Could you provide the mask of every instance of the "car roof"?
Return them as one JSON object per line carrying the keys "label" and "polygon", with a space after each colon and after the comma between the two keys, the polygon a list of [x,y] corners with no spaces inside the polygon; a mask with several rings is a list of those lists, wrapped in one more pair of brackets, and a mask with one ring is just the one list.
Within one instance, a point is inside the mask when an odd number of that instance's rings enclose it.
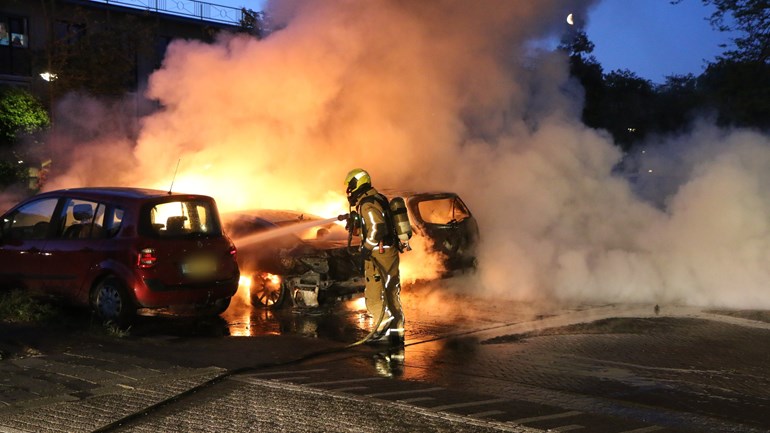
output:
{"label": "car roof", "polygon": [[442,197],[453,196],[457,196],[457,194],[453,192],[445,191],[422,191],[418,192],[410,190],[403,190],[397,189],[386,188],[382,189],[377,190],[388,197],[394,197],[398,196],[406,199],[413,197],[428,197],[433,196]]}
{"label": "car roof", "polygon": [[168,197],[180,197],[211,198],[204,195],[173,192],[146,188],[120,187],[85,187],[77,188],[63,189],[41,193],[37,197],[67,195],[77,195],[85,197],[98,198],[113,198],[118,197],[128,199],[134,199],[138,200],[151,198]]}

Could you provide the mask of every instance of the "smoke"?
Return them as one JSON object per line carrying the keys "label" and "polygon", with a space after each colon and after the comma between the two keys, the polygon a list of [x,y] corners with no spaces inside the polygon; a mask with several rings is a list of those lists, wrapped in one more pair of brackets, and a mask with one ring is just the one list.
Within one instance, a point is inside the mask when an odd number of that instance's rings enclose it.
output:
{"label": "smoke", "polygon": [[770,307],[768,265],[769,244],[767,176],[770,160],[767,137],[743,131],[726,132],[704,125],[692,136],[661,139],[633,167],[657,164],[654,178],[640,171],[632,183],[615,170],[623,157],[606,134],[580,124],[581,90],[569,77],[566,57],[556,52],[532,52],[530,42],[564,31],[566,13],[581,13],[592,4],[588,1],[444,0],[298,1],[281,0],[268,6],[281,29],[260,41],[245,36],[223,35],[213,44],[181,40],[172,43],[161,68],[152,75],[145,95],[161,104],[159,110],[124,129],[117,118],[107,122],[83,101],[63,106],[74,115],[73,128],[94,134],[70,134],[78,143],[62,138],[57,148],[71,163],[52,185],[62,186],[115,184],[167,188],[173,178],[176,190],[213,194],[223,210],[253,207],[299,209],[329,217],[345,211],[342,180],[351,167],[366,167],[377,187],[418,190],[450,189],[461,194],[479,221],[483,243],[479,255],[480,269],[469,291],[505,298],[591,302],[664,302],[741,307]]}

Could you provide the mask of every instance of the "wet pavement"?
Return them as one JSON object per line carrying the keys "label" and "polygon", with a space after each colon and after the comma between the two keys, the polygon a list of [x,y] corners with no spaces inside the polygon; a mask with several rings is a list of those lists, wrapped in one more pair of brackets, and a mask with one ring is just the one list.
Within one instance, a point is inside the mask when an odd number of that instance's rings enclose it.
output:
{"label": "wet pavement", "polygon": [[298,431],[499,431],[684,432],[764,432],[770,430],[770,370],[770,315],[766,312],[711,312],[696,308],[665,306],[657,313],[648,305],[618,305],[562,307],[482,300],[451,294],[438,287],[416,287],[403,294],[408,322],[407,345],[401,350],[364,346],[346,347],[366,335],[373,321],[354,300],[325,310],[272,312],[236,304],[220,318],[202,321],[159,318],[141,319],[126,336],[94,331],[88,323],[42,329],[1,324],[0,333],[0,432],[74,431]]}

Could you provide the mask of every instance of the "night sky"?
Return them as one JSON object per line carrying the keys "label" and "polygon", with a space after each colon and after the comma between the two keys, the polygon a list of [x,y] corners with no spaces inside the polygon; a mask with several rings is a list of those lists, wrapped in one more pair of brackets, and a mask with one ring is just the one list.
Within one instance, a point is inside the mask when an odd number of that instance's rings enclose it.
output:
{"label": "night sky", "polygon": [[703,70],[706,61],[712,61],[725,50],[719,44],[730,43],[730,36],[713,29],[708,21],[712,8],[707,8],[698,0],[685,0],[674,6],[667,0],[604,0],[591,10],[586,21],[586,34],[595,44],[594,55],[607,73],[619,69],[627,69],[646,79],[659,83],[665,82],[665,76],[691,73],[698,76]]}

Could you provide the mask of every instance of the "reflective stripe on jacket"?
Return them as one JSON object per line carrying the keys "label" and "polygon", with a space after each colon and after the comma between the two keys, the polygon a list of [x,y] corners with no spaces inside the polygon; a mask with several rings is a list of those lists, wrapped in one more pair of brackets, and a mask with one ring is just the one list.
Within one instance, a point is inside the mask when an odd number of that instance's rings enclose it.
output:
{"label": "reflective stripe on jacket", "polygon": [[[359,199],[359,207],[358,212],[361,217],[363,228],[362,232],[363,238],[363,244],[365,248],[372,250],[385,240],[388,233],[388,227],[385,219],[386,217],[381,205],[375,200],[365,200],[363,199],[377,194],[377,192],[373,187]],[[383,248],[391,248],[387,245],[383,245]]]}

